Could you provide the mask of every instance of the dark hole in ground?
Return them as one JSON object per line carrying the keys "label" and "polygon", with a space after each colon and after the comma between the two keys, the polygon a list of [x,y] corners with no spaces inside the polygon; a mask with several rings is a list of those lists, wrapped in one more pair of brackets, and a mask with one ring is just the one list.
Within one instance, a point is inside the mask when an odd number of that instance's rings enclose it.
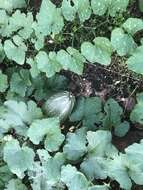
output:
{"label": "dark hole in ground", "polygon": [[33,9],[34,9],[35,12],[39,11],[39,10],[42,0],[30,0],[29,2],[29,6]]}

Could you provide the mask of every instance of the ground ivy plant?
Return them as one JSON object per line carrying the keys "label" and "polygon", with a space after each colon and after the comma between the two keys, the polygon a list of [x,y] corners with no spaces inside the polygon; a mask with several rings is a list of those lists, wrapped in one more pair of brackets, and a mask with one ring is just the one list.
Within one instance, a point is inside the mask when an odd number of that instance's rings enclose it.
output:
{"label": "ground ivy plant", "polygon": [[[65,35],[65,28],[68,26],[79,24],[81,28],[93,18],[114,19],[125,12],[130,2],[129,0],[64,0],[57,6],[50,0],[41,0],[39,10],[33,11],[29,5],[30,0],[0,0],[0,111],[0,190],[7,190],[110,190],[112,181],[116,181],[122,189],[131,190],[133,184],[143,185],[143,140],[128,147],[123,152],[119,152],[116,147],[112,144],[112,134],[122,138],[129,131],[131,122],[136,123],[143,124],[143,93],[137,95],[137,102],[130,115],[130,124],[124,116],[124,111],[117,101],[112,98],[108,98],[105,102],[99,97],[78,97],[73,111],[69,117],[68,122],[73,127],[73,131],[69,129],[66,123],[61,123],[58,117],[47,117],[43,112],[41,104],[52,94],[61,91],[68,90],[68,80],[65,76],[61,75],[61,71],[69,71],[78,75],[83,74],[85,64],[102,65],[106,67],[111,64],[113,54],[125,59],[128,69],[139,74],[143,74],[143,44],[141,38],[138,44],[135,39],[135,34],[143,30],[143,21],[139,18],[128,18],[119,25],[114,26],[109,36],[95,35],[93,39],[84,40],[76,46],[69,44],[64,47],[56,40]],[[140,0],[140,8],[142,11],[142,4]]]}

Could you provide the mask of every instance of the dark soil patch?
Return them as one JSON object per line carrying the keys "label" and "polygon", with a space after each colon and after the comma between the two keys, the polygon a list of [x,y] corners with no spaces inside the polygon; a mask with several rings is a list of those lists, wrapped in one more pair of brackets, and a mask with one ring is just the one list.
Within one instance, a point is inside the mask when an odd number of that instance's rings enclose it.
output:
{"label": "dark soil patch", "polygon": [[35,12],[39,11],[39,10],[42,0],[31,0],[29,1],[29,5]]}
{"label": "dark soil patch", "polygon": [[130,5],[128,9],[130,13],[130,17],[143,18],[143,14],[141,11],[140,13],[139,6],[139,0],[133,0],[131,4],[130,2]]}
{"label": "dark soil patch", "polygon": [[126,148],[130,145],[134,143],[139,143],[142,138],[143,140],[143,129],[142,131],[140,130],[134,130],[136,129],[129,131],[127,135],[121,138],[114,136],[113,137],[113,143],[118,149],[119,150],[123,152],[125,148]]}
{"label": "dark soil patch", "polygon": [[97,96],[104,96],[104,100],[108,99],[110,97],[114,98],[119,101],[122,101],[123,98],[135,97],[136,93],[143,91],[143,77],[128,71],[124,62],[124,60],[119,60],[121,59],[115,56],[112,61],[112,63],[110,66],[106,67],[96,64],[95,65],[88,63],[85,65],[84,72],[82,76],[79,76],[70,72],[66,71],[60,72],[63,74],[68,78],[70,82],[69,89],[75,96],[84,96],[86,97],[99,95]]}

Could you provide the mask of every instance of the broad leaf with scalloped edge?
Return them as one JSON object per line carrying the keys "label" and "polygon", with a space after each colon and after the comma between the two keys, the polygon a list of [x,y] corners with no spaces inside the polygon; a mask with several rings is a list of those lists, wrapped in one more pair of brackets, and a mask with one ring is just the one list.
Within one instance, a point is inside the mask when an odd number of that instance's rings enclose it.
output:
{"label": "broad leaf with scalloped edge", "polygon": [[49,119],[36,120],[32,123],[29,129],[27,134],[30,139],[33,143],[34,144],[38,145],[44,138],[45,137],[46,137],[44,142],[45,146],[45,150],[46,149],[51,152],[56,151],[57,151],[64,140],[64,135],[62,134],[61,133],[59,119],[57,118],[47,118]]}
{"label": "broad leaf with scalloped edge", "polygon": [[83,42],[81,46],[81,52],[84,57],[85,55],[85,57],[89,62],[94,63],[99,63],[103,65],[109,65],[111,62],[112,47],[110,42],[107,38],[103,37],[96,37],[94,40],[94,46],[92,43],[88,42]]}
{"label": "broad leaf with scalloped edge", "polygon": [[143,60],[142,62],[143,58],[143,46],[140,46],[136,48],[136,49],[128,59],[126,63],[129,69],[139,74],[143,74]]}
{"label": "broad leaf with scalloped edge", "polygon": [[24,146],[20,147],[19,142],[17,140],[13,139],[13,140],[7,142],[5,146],[4,147],[4,160],[8,165],[11,171],[15,174],[20,178],[23,178],[25,176],[24,172],[29,169],[33,167],[34,157],[35,156],[34,151],[30,148],[26,146]]}
{"label": "broad leaf with scalloped edge", "polygon": [[86,129],[84,128],[82,128],[78,130],[74,133],[69,133],[67,134],[66,143],[64,147],[63,146],[63,151],[65,154],[67,158],[67,159],[72,160],[77,160],[81,158],[86,152],[87,151],[86,144]]}

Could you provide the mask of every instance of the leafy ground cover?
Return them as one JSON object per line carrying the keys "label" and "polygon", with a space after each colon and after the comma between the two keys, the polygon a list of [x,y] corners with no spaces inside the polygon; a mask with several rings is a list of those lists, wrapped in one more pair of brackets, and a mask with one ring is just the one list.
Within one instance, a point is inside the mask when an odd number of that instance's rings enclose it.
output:
{"label": "leafy ground cover", "polygon": [[[0,0],[0,123],[0,190],[111,190],[143,190],[143,185],[143,63],[143,5],[142,0],[40,0]],[[61,122],[58,116],[47,116],[43,109],[44,102],[54,94],[68,90],[76,98],[74,109],[67,119]]]}

